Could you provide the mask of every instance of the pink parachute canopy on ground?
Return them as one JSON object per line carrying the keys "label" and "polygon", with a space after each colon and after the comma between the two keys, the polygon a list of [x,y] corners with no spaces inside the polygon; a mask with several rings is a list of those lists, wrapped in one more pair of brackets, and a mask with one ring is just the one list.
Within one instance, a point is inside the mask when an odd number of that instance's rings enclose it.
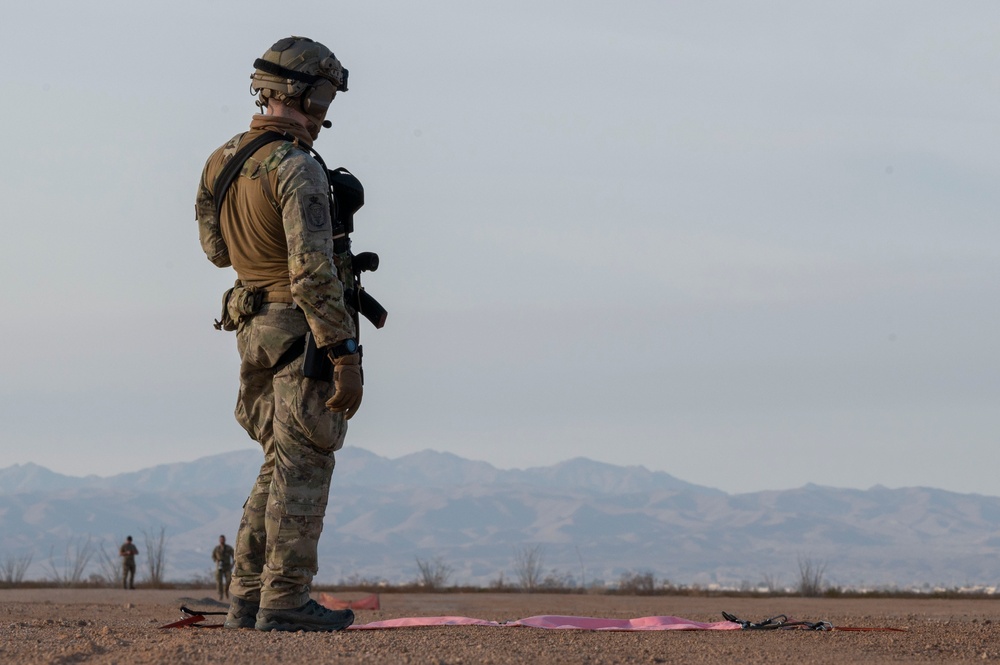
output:
{"label": "pink parachute canopy on ground", "polygon": [[[543,615],[512,621],[498,622],[459,616],[435,616],[399,618],[349,626],[349,630],[368,630],[415,627],[452,626],[527,627],[554,629],[618,631],[693,630],[737,630],[741,628],[740,624],[727,621],[712,623],[703,623],[670,616],[657,616],[628,619],[616,619],[551,615]],[[375,593],[359,600],[349,601],[338,598],[328,593],[320,593],[315,597],[319,603],[331,609],[362,609],[377,610],[381,607],[378,597]]]}
{"label": "pink parachute canopy on ground", "polygon": [[[792,620],[785,615],[778,615],[756,623],[742,620],[723,611],[725,621],[708,623],[671,616],[652,616],[624,619],[555,615],[540,615],[512,621],[499,622],[460,616],[433,616],[401,618],[351,625],[347,630],[373,630],[424,627],[463,626],[478,626],[502,628],[513,627],[525,627],[558,630],[616,631],[653,631],[676,630],[701,631],[760,630],[785,630],[790,629],[856,631],[891,631],[906,632],[906,628],[833,626],[829,621],[808,621]],[[357,609],[380,610],[380,601],[377,593],[355,600],[344,600],[322,592],[317,598],[319,603],[331,609]],[[226,615],[224,611],[199,611],[180,606],[185,618],[165,625],[160,628],[178,628],[188,626],[219,628],[222,624],[203,624],[207,615]]]}
{"label": "pink parachute canopy on ground", "polygon": [[619,619],[550,615],[541,615],[504,623],[466,617],[452,616],[418,617],[394,619],[352,625],[347,630],[368,630],[415,627],[450,626],[525,627],[568,630],[619,631],[703,630],[741,630],[740,624],[728,621],[709,623],[698,622],[671,616],[655,616],[627,619]]}

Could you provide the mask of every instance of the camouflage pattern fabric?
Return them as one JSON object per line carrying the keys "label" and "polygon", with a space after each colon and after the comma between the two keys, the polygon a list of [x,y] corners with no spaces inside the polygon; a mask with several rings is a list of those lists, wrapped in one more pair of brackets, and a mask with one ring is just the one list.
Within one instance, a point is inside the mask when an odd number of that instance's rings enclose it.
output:
{"label": "camouflage pattern fabric", "polygon": [[233,548],[228,544],[224,545],[220,544],[213,549],[212,560],[217,563],[217,568],[223,570],[231,570],[232,568],[234,552]]}
{"label": "camouflage pattern fabric", "polygon": [[229,595],[229,588],[231,584],[232,576],[232,570],[231,569],[217,569],[215,574],[216,580],[216,588],[219,599],[221,600]]}
{"label": "camouflage pattern fabric", "polygon": [[137,548],[132,542],[126,542],[121,545],[120,550],[120,554],[123,560],[123,565],[130,565],[134,570],[135,564],[135,556],[139,553]]}
{"label": "camouflage pattern fabric", "polygon": [[231,583],[234,552],[233,548],[229,545],[218,544],[213,550],[212,555],[213,562],[216,562],[216,574],[217,592],[220,599],[229,593],[228,589]]}
{"label": "camouflage pattern fabric", "polygon": [[[324,403],[335,391],[332,383],[303,377],[303,355],[281,366],[282,355],[311,330],[320,348],[356,337],[355,324],[342,296],[350,268],[349,257],[334,255],[328,183],[322,166],[303,147],[311,144],[307,131],[298,124],[279,117],[259,115],[252,120],[250,131],[229,141],[210,156],[203,171],[195,203],[201,243],[208,259],[220,267],[232,266],[244,287],[258,287],[267,292],[260,309],[254,315],[238,317],[237,342],[241,359],[239,395],[235,412],[237,421],[261,446],[265,458],[246,504],[234,544],[235,558],[230,594],[267,609],[295,609],[309,601],[310,584],[317,571],[317,551],[335,462],[334,452],[342,447],[347,428],[343,414],[327,411]],[[284,132],[295,141],[269,143],[248,159],[228,193],[220,215],[216,212],[212,190],[217,175],[239,147],[266,130]]]}
{"label": "camouflage pattern fabric", "polygon": [[119,552],[122,559],[123,588],[128,589],[134,589],[134,579],[136,570],[135,557],[138,553],[137,547],[132,542],[126,542],[121,545]]}
{"label": "camouflage pattern fabric", "polygon": [[264,305],[259,313],[242,325],[236,334],[241,358],[239,394],[235,417],[264,450],[264,461],[244,509],[235,544],[235,564],[230,593],[268,609],[294,609],[308,602],[311,580],[318,570],[317,554],[335,461],[334,452],[342,447],[348,426],[342,413],[329,412],[324,403],[333,390],[332,383],[303,377],[303,355],[274,372],[282,354],[309,330],[305,316],[297,307],[278,303]]}
{"label": "camouflage pattern fabric", "polygon": [[267,131],[287,132],[303,142],[301,128],[278,117],[254,116],[250,131],[234,138],[211,155],[203,172],[196,199],[196,213],[202,247],[209,259],[220,268],[232,265],[244,286],[287,290],[305,314],[319,347],[325,347],[356,336],[352,313],[344,303],[344,285],[349,279],[349,256],[334,254],[326,173],[319,163],[296,143],[275,142],[263,147],[249,159],[231,188],[220,218],[216,213],[212,189],[215,179],[237,147]]}

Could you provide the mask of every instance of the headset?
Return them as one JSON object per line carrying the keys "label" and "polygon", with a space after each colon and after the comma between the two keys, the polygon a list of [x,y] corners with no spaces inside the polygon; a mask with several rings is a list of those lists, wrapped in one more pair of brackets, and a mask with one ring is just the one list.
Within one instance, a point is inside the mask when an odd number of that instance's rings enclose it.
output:
{"label": "headset", "polygon": [[[308,86],[298,97],[301,110],[307,115],[314,117],[324,117],[328,110],[338,91],[346,91],[349,71],[341,67],[342,77],[342,83],[338,86],[328,79],[319,75],[299,72],[259,58],[254,61],[254,69],[279,77],[304,83]],[[333,126],[327,120],[322,124],[326,127]]]}

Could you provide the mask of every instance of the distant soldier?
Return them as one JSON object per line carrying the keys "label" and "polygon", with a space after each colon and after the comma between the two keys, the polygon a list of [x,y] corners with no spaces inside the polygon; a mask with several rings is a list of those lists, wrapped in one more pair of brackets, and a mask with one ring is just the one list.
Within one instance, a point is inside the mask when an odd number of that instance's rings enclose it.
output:
{"label": "distant soldier", "polygon": [[234,556],[234,549],[226,543],[226,539],[224,535],[219,535],[219,543],[213,550],[211,559],[215,562],[216,572],[217,589],[219,600],[229,597],[229,586],[231,579]]}
{"label": "distant soldier", "polygon": [[139,554],[137,547],[133,543],[133,539],[130,534],[121,546],[119,552],[120,557],[122,557],[123,577],[123,589],[135,589],[134,582],[136,567],[135,560],[135,556]]}

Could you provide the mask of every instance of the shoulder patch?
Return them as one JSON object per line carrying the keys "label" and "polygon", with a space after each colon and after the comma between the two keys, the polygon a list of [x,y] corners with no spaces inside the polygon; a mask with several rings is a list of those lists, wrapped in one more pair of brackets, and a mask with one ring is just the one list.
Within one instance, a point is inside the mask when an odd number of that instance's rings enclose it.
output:
{"label": "shoulder patch", "polygon": [[328,205],[324,195],[320,194],[309,194],[303,204],[304,207],[303,214],[307,227],[311,231],[320,231],[328,227],[331,222],[328,212]]}

